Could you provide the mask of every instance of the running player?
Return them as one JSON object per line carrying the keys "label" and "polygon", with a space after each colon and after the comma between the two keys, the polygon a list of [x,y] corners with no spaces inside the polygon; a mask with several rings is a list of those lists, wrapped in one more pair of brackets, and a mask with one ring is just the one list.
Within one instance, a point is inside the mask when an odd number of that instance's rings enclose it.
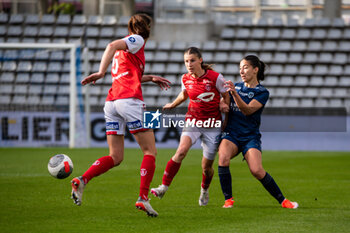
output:
{"label": "running player", "polygon": [[94,73],[82,80],[82,86],[91,83],[95,83],[98,79],[103,78],[109,65],[113,60],[111,73],[113,80],[112,86],[108,93],[104,108],[106,127],[107,140],[109,147],[109,155],[102,157],[95,161],[92,165],[83,175],[72,180],[72,193],[71,197],[76,205],[81,205],[83,192],[84,188],[91,179],[104,173],[121,163],[124,157],[124,141],[125,127],[127,126],[137,141],[143,153],[143,158],[140,170],[141,176],[141,180],[139,197],[135,205],[139,209],[145,211],[149,216],[156,217],[158,214],[151,206],[148,199],[149,187],[154,175],[156,150],[154,134],[152,130],[143,128],[143,113],[145,106],[143,99],[141,87],[141,82],[151,81],[166,89],[169,87],[169,81],[161,77],[150,75],[143,75],[145,65],[144,46],[150,34],[151,18],[144,14],[136,14],[130,19],[128,24],[129,36],[122,39],[116,40],[108,44],[103,55],[98,73]]}
{"label": "running player", "polygon": [[174,101],[165,105],[162,109],[171,109],[176,107],[182,103],[188,98],[190,99],[185,121],[203,122],[212,120],[220,123],[217,127],[201,127],[197,124],[194,126],[187,125],[183,129],[179,145],[175,154],[168,162],[165,169],[161,185],[157,188],[152,188],[151,193],[157,197],[162,198],[167,190],[180,167],[182,161],[186,156],[192,145],[200,138],[202,141],[203,154],[202,163],[202,179],[200,196],[199,201],[199,206],[204,206],[208,204],[209,198],[209,188],[214,172],[212,167],[216,154],[221,132],[221,113],[219,109],[220,97],[220,93],[229,103],[229,96],[224,85],[225,80],[221,74],[213,71],[210,65],[203,63],[203,59],[200,50],[194,47],[189,47],[184,54],[184,63],[189,73],[182,75],[182,90]]}
{"label": "running player", "polygon": [[236,156],[241,152],[246,160],[252,175],[259,180],[268,192],[285,208],[292,208],[294,209],[298,207],[298,203],[290,201],[284,197],[278,186],[270,174],[265,171],[262,165],[261,140],[260,142],[261,135],[259,130],[262,111],[269,97],[269,93],[267,89],[258,82],[264,79],[265,64],[256,56],[252,55],[247,55],[240,63],[240,74],[243,82],[233,84],[230,80],[226,82],[226,86],[230,92],[230,97],[231,101],[227,125],[222,135],[222,140],[219,147],[219,166],[218,170],[222,191],[225,197],[225,203],[223,208],[232,208],[234,203],[232,192],[231,176],[229,168],[230,160]]}

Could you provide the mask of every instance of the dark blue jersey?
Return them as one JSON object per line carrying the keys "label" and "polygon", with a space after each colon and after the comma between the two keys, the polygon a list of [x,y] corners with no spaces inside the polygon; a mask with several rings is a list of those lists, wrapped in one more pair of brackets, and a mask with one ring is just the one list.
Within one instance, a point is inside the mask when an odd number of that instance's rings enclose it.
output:
{"label": "dark blue jersey", "polygon": [[261,120],[261,115],[264,107],[269,97],[269,93],[267,89],[259,83],[255,88],[249,88],[245,86],[243,82],[235,83],[235,87],[237,92],[244,102],[248,104],[254,99],[261,103],[264,106],[252,114],[247,116],[242,113],[237,106],[233,98],[230,93],[231,102],[227,125],[224,131],[239,138],[241,140],[247,140],[258,136],[260,139],[260,133],[259,129]]}

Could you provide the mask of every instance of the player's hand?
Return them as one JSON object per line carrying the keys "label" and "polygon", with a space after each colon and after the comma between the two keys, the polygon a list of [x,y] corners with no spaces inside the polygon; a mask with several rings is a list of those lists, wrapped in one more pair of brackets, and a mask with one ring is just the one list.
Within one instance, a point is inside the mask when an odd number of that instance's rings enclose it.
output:
{"label": "player's hand", "polygon": [[229,105],[224,102],[225,101],[220,101],[219,107],[220,111],[224,113],[228,113],[229,111]]}
{"label": "player's hand", "polygon": [[172,83],[171,82],[165,78],[158,76],[154,76],[156,75],[152,76],[152,82],[156,83],[162,90],[165,90],[170,89],[170,85],[168,85]]}
{"label": "player's hand", "polygon": [[163,106],[163,110],[169,109],[173,109],[174,108],[172,103],[167,103],[167,104]]}
{"label": "player's hand", "polygon": [[225,83],[224,87],[227,88],[227,91],[231,91],[235,92],[236,90],[235,91],[235,86],[231,80],[227,81],[225,81]]}
{"label": "player's hand", "polygon": [[89,76],[84,78],[81,82],[82,85],[84,85],[88,84],[92,82],[94,85],[95,83],[98,79],[105,77],[104,76],[104,74],[97,72],[98,73],[94,73],[90,75]]}

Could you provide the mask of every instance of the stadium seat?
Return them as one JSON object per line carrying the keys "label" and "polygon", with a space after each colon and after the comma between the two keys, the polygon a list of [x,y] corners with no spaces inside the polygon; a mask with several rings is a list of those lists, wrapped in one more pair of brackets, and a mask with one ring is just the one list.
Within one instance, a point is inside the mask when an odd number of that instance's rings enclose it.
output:
{"label": "stadium seat", "polygon": [[292,88],[290,90],[290,95],[288,96],[295,98],[300,98],[304,97],[304,88],[299,87],[299,88],[297,87]]}
{"label": "stadium seat", "polygon": [[235,30],[232,28],[225,27],[221,32],[221,34],[220,38],[224,40],[227,39],[234,39],[235,37]]}
{"label": "stadium seat", "polygon": [[332,62],[335,64],[344,65],[347,63],[347,54],[345,53],[335,53],[334,56],[334,58]]}
{"label": "stadium seat", "polygon": [[46,62],[39,61],[35,61],[33,65],[32,72],[46,72],[47,68],[47,66]]}
{"label": "stadium seat", "polygon": [[40,22],[41,24],[52,25],[55,23],[55,15],[51,14],[46,14],[42,15]]}
{"label": "stadium seat", "polygon": [[247,47],[249,50],[250,51],[260,51],[262,46],[262,42],[257,40],[250,40],[248,43]]}
{"label": "stadium seat", "polygon": [[313,65],[303,64],[299,66],[299,74],[302,75],[311,75],[313,74],[313,70],[312,66]]}
{"label": "stadium seat", "polygon": [[97,46],[95,48],[102,50],[104,50],[110,42],[110,39],[99,39],[97,43]]}
{"label": "stadium seat", "polygon": [[344,19],[342,18],[334,18],[332,22],[332,27],[335,28],[343,28],[345,26]]}
{"label": "stadium seat", "polygon": [[326,39],[327,33],[326,29],[319,28],[315,28],[314,30],[313,28],[311,39],[318,40],[322,40]]}
{"label": "stadium seat", "polygon": [[30,72],[32,68],[32,65],[30,61],[19,61],[16,71],[19,72]]}
{"label": "stadium seat", "polygon": [[7,105],[11,103],[11,97],[10,95],[6,95],[5,93],[5,95],[1,92],[0,100],[0,104],[2,104]]}
{"label": "stadium seat", "polygon": [[283,65],[279,64],[272,64],[270,67],[270,68],[268,72],[271,75],[282,75],[283,73]]}
{"label": "stadium seat", "polygon": [[86,36],[89,38],[95,38],[99,37],[100,32],[98,27],[94,27],[90,26],[91,27],[87,27],[86,30]]}
{"label": "stadium seat", "polygon": [[46,96],[42,96],[41,103],[43,105],[54,105],[55,101],[55,97],[52,95],[44,95]]}
{"label": "stadium seat", "polygon": [[[68,95],[70,91],[69,89],[69,85],[59,85],[58,87],[57,94],[64,95]],[[105,93],[107,93],[106,91]]]}
{"label": "stadium seat", "polygon": [[219,41],[219,43],[217,45],[217,50],[223,51],[227,51],[232,50],[232,43],[229,41]]}
{"label": "stadium seat", "polygon": [[0,13],[0,24],[6,24],[8,21],[8,15],[4,13]]}
{"label": "stadium seat", "polygon": [[11,26],[8,28],[7,35],[7,36],[12,37],[20,37],[22,34],[23,33],[22,28],[21,26]]}
{"label": "stadium seat", "polygon": [[335,41],[328,40],[324,41],[322,49],[322,51],[333,52],[338,50],[338,45],[336,41]]}
{"label": "stadium seat", "polygon": [[103,27],[101,28],[100,37],[107,38],[113,38],[114,33],[114,29],[110,27]]}
{"label": "stadium seat", "polygon": [[340,108],[340,107],[344,107],[344,103],[343,103],[342,99],[330,99],[329,102],[329,107]]}
{"label": "stadium seat", "polygon": [[[68,105],[69,103],[69,96],[63,95],[58,95],[55,102],[55,105]],[[90,96],[90,104],[93,105],[92,99]]]}
{"label": "stadium seat", "polygon": [[48,64],[47,72],[61,72],[62,70],[62,63],[60,62],[52,61],[51,60]]}
{"label": "stadium seat", "polygon": [[292,47],[292,50],[290,51],[301,52],[305,52],[307,47],[307,43],[304,41],[294,40]]}
{"label": "stadium seat", "polygon": [[281,35],[281,39],[288,40],[293,40],[296,36],[296,31],[295,29],[285,28],[287,29],[283,29]]}
{"label": "stadium seat", "polygon": [[102,26],[115,26],[117,22],[116,17],[113,15],[106,15],[102,17],[102,23],[101,21]]}
{"label": "stadium seat", "polygon": [[174,42],[173,45],[173,52],[174,50],[176,51],[178,50],[182,52],[187,48],[187,46],[186,42],[182,41],[176,41],[178,42]]}
{"label": "stadium seat", "polygon": [[343,35],[343,39],[350,39],[350,28],[345,28],[347,29],[344,29]]}
{"label": "stadium seat", "polygon": [[285,103],[284,99],[280,98],[273,98],[271,104],[272,107],[280,108],[281,107],[285,107]]}
{"label": "stadium seat", "polygon": [[243,56],[244,55],[240,52],[232,51],[234,52],[230,52],[229,54],[228,61],[230,63],[236,63],[238,67],[238,63],[242,60]]}
{"label": "stadium seat", "polygon": [[323,88],[319,89],[319,96],[325,98],[331,98],[333,95],[333,89],[331,88]]}
{"label": "stadium seat", "polygon": [[51,37],[53,34],[53,27],[51,26],[41,26],[39,30],[38,36],[41,37]]}
{"label": "stadium seat", "polygon": [[339,86],[346,87],[350,87],[350,76],[346,77],[340,77],[339,80]]}
{"label": "stadium seat", "polygon": [[284,72],[283,74],[287,75],[291,75],[293,76],[298,74],[298,66],[294,64],[287,64],[287,66],[286,64],[284,68]]}
{"label": "stadium seat", "polygon": [[184,55],[183,51],[180,52],[176,51],[172,51],[169,56],[169,62],[181,62],[181,64],[184,60]]}
{"label": "stadium seat", "polygon": [[59,84],[60,77],[58,73],[47,73],[45,77],[45,82],[51,84]]}
{"label": "stadium seat", "polygon": [[118,26],[119,25],[127,26],[130,18],[130,16],[121,16],[117,22]]}
{"label": "stadium seat", "polygon": [[240,39],[244,39],[252,37],[251,36],[251,32],[249,28],[238,28],[236,31],[236,38]]}
{"label": "stadium seat", "polygon": [[263,44],[262,49],[264,51],[272,51],[272,52],[276,51],[277,47],[277,45],[276,41],[266,40],[265,40]]}
{"label": "stadium seat", "polygon": [[151,67],[151,71],[150,72],[154,74],[164,74],[166,72],[165,65],[164,63],[153,63]]}
{"label": "stadium seat", "polygon": [[160,41],[158,44],[158,50],[171,50],[172,46],[172,43],[169,41]]}
{"label": "stadium seat", "polygon": [[214,51],[217,49],[216,45],[217,47],[216,41],[205,41],[203,44],[203,51]]}
{"label": "stadium seat", "polygon": [[291,52],[290,54],[289,52],[288,59],[288,63],[302,63],[303,59],[303,57],[302,53]]}
{"label": "stadium seat", "polygon": [[317,21],[313,18],[305,18],[305,19],[302,24],[303,27],[307,27],[312,28],[315,26],[316,22]]}
{"label": "stadium seat", "polygon": [[53,36],[56,37],[67,37],[68,35],[68,27],[64,26],[57,26],[54,30]]}
{"label": "stadium seat", "polygon": [[19,94],[23,94],[23,95],[27,94],[27,89],[28,85],[24,84],[16,84],[14,87],[14,91],[13,91],[15,95]]}
{"label": "stadium seat", "polygon": [[235,40],[233,41],[232,50],[235,51],[245,51],[247,48],[247,42],[244,40]]}
{"label": "stadium seat", "polygon": [[26,37],[35,37],[37,36],[39,31],[37,26],[26,26],[24,29],[23,36]]}
{"label": "stadium seat", "polygon": [[273,58],[272,62],[275,63],[286,63],[287,61],[287,53],[280,52],[276,52]]}
{"label": "stadium seat", "polygon": [[307,51],[317,52],[322,50],[322,43],[319,41],[310,40],[307,47]]}
{"label": "stadium seat", "polygon": [[311,29],[305,28],[299,28],[296,35],[296,39],[299,40],[306,40],[311,39]]}
{"label": "stadium seat", "polygon": [[1,72],[0,77],[0,81],[1,85],[4,83],[13,83],[15,79],[15,76],[13,72]]}
{"label": "stadium seat", "polygon": [[239,75],[239,66],[238,64],[230,63],[228,65],[227,63],[223,72],[223,73],[226,77],[226,74],[233,75]]}
{"label": "stadium seat", "polygon": [[288,98],[287,100],[286,98],[285,105],[287,107],[300,107],[300,104],[298,99],[296,99]]}
{"label": "stadium seat", "polygon": [[167,63],[166,69],[166,73],[169,74],[178,74],[180,69],[181,69],[180,64],[176,63],[169,63],[168,65]]}
{"label": "stadium seat", "polygon": [[320,53],[319,57],[318,58],[318,63],[328,63],[326,64],[332,63],[333,59],[333,54],[331,53]]}
{"label": "stadium seat", "polygon": [[320,27],[328,28],[331,27],[331,20],[328,18],[324,17],[319,19],[318,19],[316,23],[317,26]]}
{"label": "stadium seat", "polygon": [[16,71],[17,65],[15,61],[4,61],[2,65],[2,66],[1,70],[3,71],[14,72]]}
{"label": "stadium seat", "polygon": [[326,77],[325,77],[324,81],[324,85],[330,87],[339,85],[338,84],[338,78],[334,76],[328,76]]}
{"label": "stadium seat", "polygon": [[279,84],[282,86],[293,86],[294,82],[294,80],[292,76],[281,76]]}
{"label": "stadium seat", "polygon": [[156,51],[154,55],[154,59],[152,60],[159,62],[167,62],[169,58],[168,52],[160,51]]}
{"label": "stadium seat", "polygon": [[350,94],[347,88],[343,87],[339,88],[338,88],[334,91],[333,96],[341,98],[348,98]]}
{"label": "stadium seat", "polygon": [[11,84],[1,84],[0,87],[0,93],[3,94],[11,94],[13,93],[12,89],[13,91],[13,85]]}
{"label": "stadium seat", "polygon": [[323,76],[328,74],[328,65],[320,64],[316,64],[314,68],[314,72],[313,75]]}
{"label": "stadium seat", "polygon": [[342,30],[338,28],[332,28],[328,30],[327,35],[327,39],[336,40],[338,40],[342,38]]}
{"label": "stadium seat", "polygon": [[309,80],[307,76],[296,76],[295,79],[294,85],[297,86],[306,86],[304,87],[308,86],[309,82]]}
{"label": "stadium seat", "polygon": [[274,28],[268,28],[265,35],[266,37],[266,39],[272,40],[276,40],[280,38],[280,29]]}
{"label": "stadium seat", "polygon": [[87,23],[88,25],[93,26],[100,26],[102,21],[101,16],[97,15],[90,15],[88,18]]}
{"label": "stadium seat", "polygon": [[59,25],[65,25],[67,26],[71,24],[71,16],[67,14],[61,14],[57,17],[56,24]]}
{"label": "stadium seat", "polygon": [[77,14],[73,16],[71,23],[74,26],[81,26],[86,24],[87,22],[86,16]]}
{"label": "stadium seat", "polygon": [[129,34],[128,31],[127,27],[118,27],[115,32],[115,37],[118,38],[122,38],[128,35]]}
{"label": "stadium seat", "polygon": [[8,23],[13,25],[16,24],[22,24],[24,21],[24,15],[20,14],[11,14],[9,19]]}
{"label": "stadium seat", "polygon": [[216,52],[214,55],[214,61],[216,62],[220,62],[218,63],[223,62],[227,62],[228,60],[228,53],[226,52]]}
{"label": "stadium seat", "polygon": [[350,41],[344,41],[346,40],[342,41],[339,42],[338,51],[343,52],[350,52]]}
{"label": "stadium seat", "polygon": [[[273,58],[273,56],[271,52],[261,52],[259,58],[260,56],[260,58],[263,62],[268,63],[272,62]],[[240,56],[242,57],[237,61],[241,61],[239,60],[244,56]]]}
{"label": "stadium seat", "polygon": [[318,59],[318,55],[315,53],[305,53],[304,57],[304,61],[302,62],[307,63],[314,64],[316,63]]}
{"label": "stadium seat", "polygon": [[264,86],[265,85],[270,87],[277,86],[279,85],[279,77],[277,76],[272,75],[268,75],[268,76],[264,82]]}
{"label": "stadium seat", "polygon": [[261,40],[265,38],[266,37],[265,33],[265,29],[261,28],[254,28],[251,33],[249,37],[253,39],[256,39]]}
{"label": "stadium seat", "polygon": [[331,65],[329,70],[328,73],[329,75],[333,75],[338,76],[343,75],[343,67],[340,65]]}
{"label": "stadium seat", "polygon": [[214,60],[213,53],[211,52],[202,52],[202,57],[204,62],[208,63],[212,62],[216,62]]}
{"label": "stadium seat", "polygon": [[308,99],[302,98],[300,101],[300,107],[308,108],[312,107],[316,107],[314,105],[314,103],[313,99],[309,98]]}
{"label": "stadium seat", "polygon": [[323,77],[317,76],[311,76],[309,84],[311,86],[322,86],[324,84]]}

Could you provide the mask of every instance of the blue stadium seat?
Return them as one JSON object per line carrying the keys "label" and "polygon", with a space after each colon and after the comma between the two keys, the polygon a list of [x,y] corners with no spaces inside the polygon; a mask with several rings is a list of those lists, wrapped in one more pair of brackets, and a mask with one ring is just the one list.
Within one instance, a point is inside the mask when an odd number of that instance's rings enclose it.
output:
{"label": "blue stadium seat", "polygon": [[40,22],[42,24],[50,25],[51,23],[51,25],[55,23],[55,19],[56,20],[54,15],[52,14],[46,14],[42,15]]}
{"label": "blue stadium seat", "polygon": [[205,41],[203,44],[203,51],[214,51],[218,48],[217,47],[216,41]]}
{"label": "blue stadium seat", "polygon": [[61,25],[65,25],[67,26],[71,24],[71,16],[67,14],[61,14],[57,17],[56,24]]}
{"label": "blue stadium seat", "polygon": [[251,32],[249,28],[238,28],[236,31],[236,38],[241,39],[245,39],[251,37]]}
{"label": "blue stadium seat", "polygon": [[223,39],[234,39],[235,37],[235,30],[232,28],[225,27],[221,32],[220,38]]}
{"label": "blue stadium seat", "polygon": [[9,19],[8,23],[13,25],[16,24],[22,24],[24,21],[24,15],[20,14],[11,14]]}
{"label": "blue stadium seat", "polygon": [[102,17],[102,22],[100,23],[104,26],[115,26],[117,22],[116,17],[113,15],[106,15]]}
{"label": "blue stadium seat", "polygon": [[249,36],[250,38],[254,39],[258,39],[260,40],[265,38],[266,36],[265,29],[261,28],[254,28]]}
{"label": "blue stadium seat", "polygon": [[304,86],[304,87],[308,86],[309,82],[309,80],[307,76],[296,76],[295,78],[294,85],[297,86]]}

